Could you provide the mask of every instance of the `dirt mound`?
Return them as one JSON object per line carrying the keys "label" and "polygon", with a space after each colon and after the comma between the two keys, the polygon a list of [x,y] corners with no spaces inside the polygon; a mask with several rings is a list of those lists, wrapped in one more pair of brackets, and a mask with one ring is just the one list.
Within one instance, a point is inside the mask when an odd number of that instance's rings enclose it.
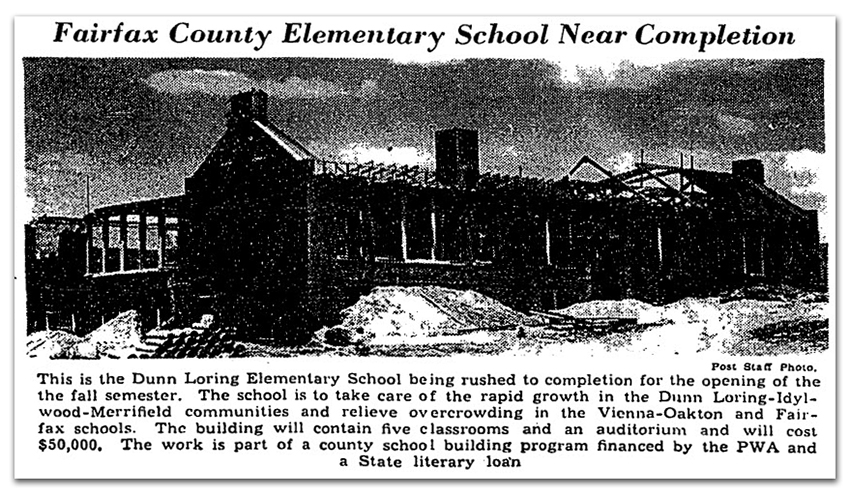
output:
{"label": "dirt mound", "polygon": [[719,314],[717,307],[718,303],[716,299],[704,299],[686,298],[664,306],[654,306],[635,299],[613,300],[594,300],[575,304],[569,307],[553,311],[556,313],[582,319],[602,318],[617,319],[637,319],[637,324],[690,324],[717,321]]}
{"label": "dirt mound", "polygon": [[721,315],[716,299],[685,298],[683,299],[661,307],[661,311],[660,320],[680,325],[685,324],[712,322],[720,321]]}
{"label": "dirt mound", "polygon": [[101,358],[105,357],[124,358],[137,352],[136,348],[142,344],[143,330],[138,312],[132,310],[121,313],[113,319],[96,329],[86,336],[76,345],[68,351],[76,358]]}
{"label": "dirt mound", "polygon": [[381,344],[398,342],[446,340],[450,335],[465,334],[463,338],[456,335],[455,339],[475,339],[482,336],[474,335],[476,330],[500,328],[526,324],[531,321],[528,317],[488,297],[473,291],[462,291],[433,286],[399,287],[376,287],[368,294],[363,296],[353,305],[342,311],[342,324],[324,332],[325,338],[337,345],[345,344],[339,340],[352,344],[364,343]]}

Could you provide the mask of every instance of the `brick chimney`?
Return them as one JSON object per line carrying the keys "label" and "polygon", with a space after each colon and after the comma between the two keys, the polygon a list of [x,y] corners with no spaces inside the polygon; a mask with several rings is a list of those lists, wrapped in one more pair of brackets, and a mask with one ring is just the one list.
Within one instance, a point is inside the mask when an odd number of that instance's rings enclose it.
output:
{"label": "brick chimney", "polygon": [[261,90],[252,89],[235,95],[230,98],[229,124],[234,124],[245,119],[250,120],[257,120],[261,122],[267,122],[268,95]]}
{"label": "brick chimney", "polygon": [[479,176],[479,163],[478,130],[456,128],[440,130],[435,131],[436,178],[438,182],[444,185],[466,187],[474,187],[477,183]]}
{"label": "brick chimney", "polygon": [[746,159],[742,160],[734,160],[732,163],[733,175],[749,179],[758,184],[764,184],[765,180],[764,171],[764,166],[761,160],[757,159]]}

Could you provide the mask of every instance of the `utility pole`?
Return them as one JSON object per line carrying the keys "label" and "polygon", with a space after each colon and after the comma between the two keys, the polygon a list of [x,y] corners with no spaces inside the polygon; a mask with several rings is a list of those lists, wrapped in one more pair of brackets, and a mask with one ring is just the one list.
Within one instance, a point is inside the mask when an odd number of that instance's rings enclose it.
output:
{"label": "utility pole", "polygon": [[86,198],[85,197],[86,204],[86,214],[91,213],[91,209],[90,186],[90,176],[87,170],[85,177],[85,182],[86,192],[85,190]]}

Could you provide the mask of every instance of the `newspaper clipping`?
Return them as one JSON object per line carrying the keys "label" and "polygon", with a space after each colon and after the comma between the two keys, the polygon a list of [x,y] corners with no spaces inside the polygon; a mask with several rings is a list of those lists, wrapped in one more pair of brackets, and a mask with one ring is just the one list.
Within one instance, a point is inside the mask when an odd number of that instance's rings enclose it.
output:
{"label": "newspaper clipping", "polygon": [[20,17],[15,20],[15,478],[25,479],[86,478],[445,479],[834,478],[836,473],[835,277],[835,19],[823,17],[64,17]]}

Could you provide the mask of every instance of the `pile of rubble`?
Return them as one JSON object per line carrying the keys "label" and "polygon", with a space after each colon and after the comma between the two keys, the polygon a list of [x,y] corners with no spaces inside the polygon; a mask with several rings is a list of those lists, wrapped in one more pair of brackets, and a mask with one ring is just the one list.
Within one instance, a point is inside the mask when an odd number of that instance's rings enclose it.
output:
{"label": "pile of rubble", "polygon": [[60,331],[45,331],[29,335],[27,344],[28,356],[61,359],[77,359],[126,358],[137,353],[137,348],[143,345],[143,331],[140,318],[137,311],[128,311],[120,314],[83,337]]}
{"label": "pile of rubble", "polygon": [[167,330],[155,329],[149,332],[144,332],[138,312],[127,310],[82,338],[63,331],[44,331],[31,334],[27,339],[27,356],[56,359],[146,358],[211,358],[244,356],[247,349],[244,345],[235,341],[232,334],[221,330],[211,330],[209,325],[201,325],[191,328]]}
{"label": "pile of rubble", "polygon": [[828,302],[828,296],[826,293],[805,291],[783,284],[774,285],[760,284],[756,284],[721,293],[719,297],[722,302],[748,299],[761,301],[804,302]]}
{"label": "pile of rubble", "polygon": [[246,347],[242,344],[235,341],[232,334],[226,331],[220,330],[186,328],[171,330],[155,330],[148,333],[144,338],[144,342],[130,358],[231,358],[245,356]]}
{"label": "pile of rubble", "polygon": [[55,358],[62,354],[76,345],[82,338],[66,332],[53,330],[51,331],[41,331],[28,335],[26,345],[28,357],[47,358]]}

